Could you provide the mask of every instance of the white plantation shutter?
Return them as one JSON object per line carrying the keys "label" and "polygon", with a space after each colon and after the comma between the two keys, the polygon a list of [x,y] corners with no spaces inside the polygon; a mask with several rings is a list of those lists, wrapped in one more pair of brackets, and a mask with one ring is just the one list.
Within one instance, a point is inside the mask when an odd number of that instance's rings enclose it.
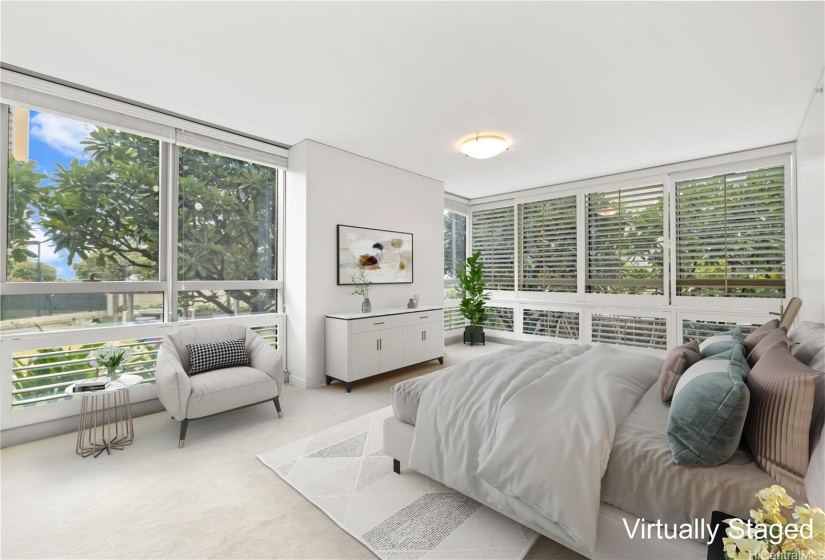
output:
{"label": "white plantation shutter", "polygon": [[576,194],[564,197],[522,204],[518,204],[518,216],[520,253],[519,290],[526,291],[565,292],[577,292],[577,213]]}
{"label": "white plantation shutter", "polygon": [[515,265],[514,240],[514,206],[474,211],[472,215],[472,253],[481,252],[481,260],[484,264],[484,279],[487,283],[486,288],[492,290],[514,290]]}
{"label": "white plantation shutter", "polygon": [[655,349],[667,349],[667,322],[666,318],[624,315],[604,313],[594,313],[591,318],[591,342],[605,343]]}
{"label": "white plantation shutter", "polygon": [[784,166],[778,165],[755,170],[677,181],[675,190],[676,234],[676,296],[766,297],[779,298],[785,297],[785,179]]}
{"label": "white plantation shutter", "polygon": [[587,194],[588,265],[586,291],[590,293],[659,295],[664,293],[663,278],[664,267],[663,254],[664,235],[663,184],[596,192]]}

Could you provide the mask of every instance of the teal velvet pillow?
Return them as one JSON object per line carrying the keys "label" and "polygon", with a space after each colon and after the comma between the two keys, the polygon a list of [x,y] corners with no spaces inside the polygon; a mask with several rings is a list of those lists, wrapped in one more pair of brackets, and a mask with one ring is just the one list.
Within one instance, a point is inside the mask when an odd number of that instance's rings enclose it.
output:
{"label": "teal velvet pillow", "polygon": [[687,466],[715,466],[727,461],[734,453],[739,445],[748,410],[750,395],[744,380],[750,372],[741,343],[726,351],[701,360],[686,370],[677,384],[668,417],[667,437],[675,464]]}
{"label": "teal velvet pillow", "polygon": [[726,352],[738,344],[742,345],[745,340],[738,325],[733,329],[721,334],[712,336],[704,340],[700,345],[700,354],[703,359],[721,353]]}

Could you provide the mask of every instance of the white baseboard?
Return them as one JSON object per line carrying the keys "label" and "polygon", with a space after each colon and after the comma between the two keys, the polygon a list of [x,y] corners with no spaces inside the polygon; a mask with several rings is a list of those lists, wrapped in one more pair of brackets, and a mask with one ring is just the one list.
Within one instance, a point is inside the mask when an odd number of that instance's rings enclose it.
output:
{"label": "white baseboard", "polygon": [[[29,425],[10,428],[0,431],[0,448],[4,448],[77,431],[80,416],[75,415]],[[165,410],[158,398],[131,403],[132,418],[157,413]]]}

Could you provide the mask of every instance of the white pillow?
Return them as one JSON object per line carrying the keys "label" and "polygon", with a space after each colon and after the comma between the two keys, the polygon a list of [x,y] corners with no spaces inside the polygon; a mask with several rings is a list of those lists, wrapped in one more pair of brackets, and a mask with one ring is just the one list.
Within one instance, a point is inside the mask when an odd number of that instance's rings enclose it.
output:
{"label": "white pillow", "polygon": [[[788,337],[795,343],[792,349],[792,355],[802,362],[810,367],[814,359],[825,347],[825,324],[812,322],[800,322],[788,331]],[[820,369],[812,368],[818,371],[823,371]]]}

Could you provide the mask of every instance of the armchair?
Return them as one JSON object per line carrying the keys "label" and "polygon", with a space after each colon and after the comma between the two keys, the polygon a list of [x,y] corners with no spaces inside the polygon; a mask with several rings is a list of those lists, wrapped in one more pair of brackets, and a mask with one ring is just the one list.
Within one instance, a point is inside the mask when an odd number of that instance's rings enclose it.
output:
{"label": "armchair", "polygon": [[[279,417],[283,416],[278,398],[283,390],[283,357],[281,352],[274,349],[254,331],[241,325],[224,324],[184,326],[166,336],[158,352],[156,375],[159,399],[173,418],[181,422],[178,447],[183,448],[189,421],[215,415],[232,410],[273,401]],[[245,338],[245,347],[250,359],[250,366],[238,366],[209,371],[189,376],[190,366],[187,344],[225,341],[240,338]]]}

